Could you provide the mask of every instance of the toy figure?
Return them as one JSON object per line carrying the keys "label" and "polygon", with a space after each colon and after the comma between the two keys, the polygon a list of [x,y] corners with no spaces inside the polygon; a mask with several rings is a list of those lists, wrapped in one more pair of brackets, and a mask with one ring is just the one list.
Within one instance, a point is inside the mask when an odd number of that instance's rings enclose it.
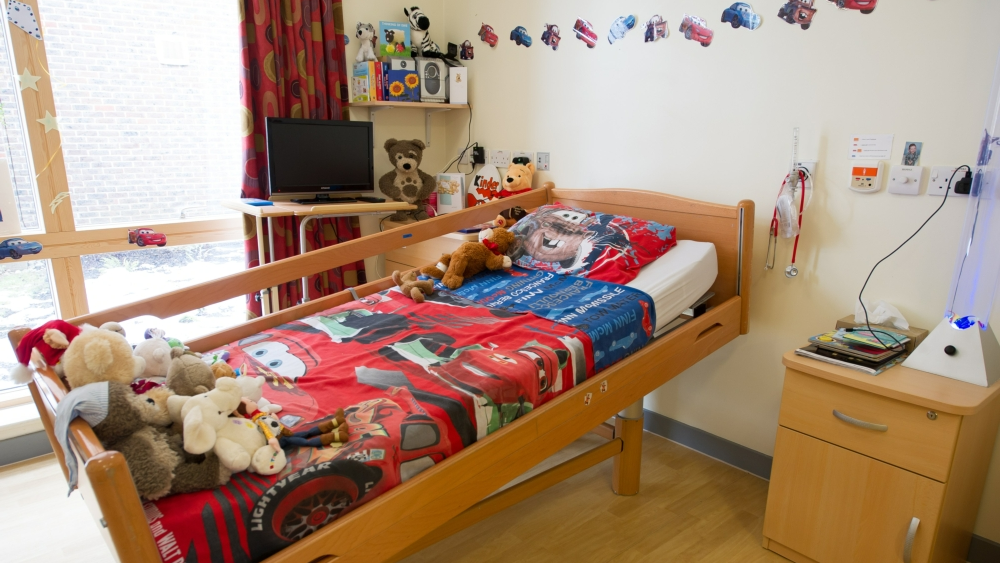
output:
{"label": "toy figure", "polygon": [[426,280],[423,281],[419,280],[416,271],[411,270],[402,274],[397,270],[392,273],[392,278],[403,294],[411,298],[417,303],[423,303],[425,299],[425,295],[429,295],[433,293],[434,286],[433,282]]}
{"label": "toy figure", "polygon": [[356,35],[360,41],[360,45],[356,60],[357,63],[376,61],[377,59],[374,43],[376,34],[375,28],[370,24],[364,24],[359,21],[356,25]]}
{"label": "toy figure", "polygon": [[328,446],[339,447],[349,440],[349,430],[343,409],[338,409],[333,418],[305,431],[293,432],[287,428],[273,415],[256,409],[257,404],[245,398],[240,408],[240,414],[255,423],[269,445],[277,452],[294,446],[318,448]]}
{"label": "toy figure", "polygon": [[416,5],[408,9],[404,8],[404,13],[408,18],[409,23],[411,30],[411,37],[412,49],[415,56],[432,57],[441,58],[441,51],[439,47],[432,39],[428,31],[430,26],[430,20]]}
{"label": "toy figure", "polygon": [[558,49],[559,43],[561,39],[559,27],[557,25],[545,24],[545,30],[541,37],[542,42],[547,46],[551,46],[554,51]]}

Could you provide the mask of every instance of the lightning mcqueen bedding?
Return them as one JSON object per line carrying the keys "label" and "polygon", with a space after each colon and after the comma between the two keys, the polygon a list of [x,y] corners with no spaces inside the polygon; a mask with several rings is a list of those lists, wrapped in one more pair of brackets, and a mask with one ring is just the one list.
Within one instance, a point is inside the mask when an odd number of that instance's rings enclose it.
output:
{"label": "lightning mcqueen bedding", "polygon": [[287,449],[288,465],[279,475],[263,476],[247,472],[235,474],[227,485],[213,490],[167,497],[144,505],[150,526],[164,562],[258,562],[561,394],[609,364],[640,348],[650,338],[655,316],[652,299],[640,291],[611,283],[517,270],[494,274],[466,288],[467,297],[439,291],[419,305],[392,289],[265,331],[227,346],[230,364],[249,376],[266,376],[265,398],[283,406],[282,421],[294,431],[307,429],[332,417],[337,408],[345,408],[351,439],[341,447]]}

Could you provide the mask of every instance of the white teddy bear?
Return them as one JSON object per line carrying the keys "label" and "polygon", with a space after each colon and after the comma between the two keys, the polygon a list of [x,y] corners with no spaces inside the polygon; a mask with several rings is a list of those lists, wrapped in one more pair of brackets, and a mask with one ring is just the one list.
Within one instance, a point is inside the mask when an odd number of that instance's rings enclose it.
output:
{"label": "white teddy bear", "polygon": [[246,376],[240,376],[235,379],[239,383],[242,390],[242,397],[249,399],[257,404],[259,411],[271,414],[279,413],[283,409],[280,405],[272,403],[267,399],[263,397],[262,387],[266,384],[266,380],[264,376],[258,376],[254,377]]}
{"label": "white teddy bear", "polygon": [[240,384],[232,378],[221,378],[216,383],[216,389],[193,397],[175,396],[168,398],[168,409],[174,422],[182,422],[184,450],[197,455],[213,450],[223,465],[234,473],[247,470],[264,475],[277,474],[286,466],[287,460],[283,450],[271,448],[253,421],[243,418],[229,416],[240,404],[243,393]]}
{"label": "white teddy bear", "polygon": [[357,63],[376,61],[377,58],[374,46],[375,30],[371,24],[364,24],[359,21],[356,25],[356,35],[359,40],[360,46],[358,54],[356,58]]}

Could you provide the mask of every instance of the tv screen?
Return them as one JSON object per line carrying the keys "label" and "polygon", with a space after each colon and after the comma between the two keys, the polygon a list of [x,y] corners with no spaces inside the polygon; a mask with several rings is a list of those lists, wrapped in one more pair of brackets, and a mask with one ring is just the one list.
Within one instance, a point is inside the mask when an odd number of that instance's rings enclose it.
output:
{"label": "tv screen", "polygon": [[336,121],[278,118],[267,118],[266,123],[266,135],[270,189],[272,194],[338,193],[374,193],[373,147],[373,124],[368,122]]}

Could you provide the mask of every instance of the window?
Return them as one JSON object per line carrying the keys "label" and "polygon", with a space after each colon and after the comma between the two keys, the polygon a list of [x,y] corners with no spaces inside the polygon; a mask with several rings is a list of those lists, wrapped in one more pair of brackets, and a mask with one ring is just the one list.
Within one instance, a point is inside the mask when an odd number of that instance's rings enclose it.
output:
{"label": "window", "polygon": [[78,228],[141,222],[161,223],[180,219],[229,213],[218,205],[220,199],[239,197],[242,168],[241,131],[242,115],[238,92],[240,64],[238,35],[234,32],[240,6],[235,2],[174,3],[148,0],[106,0],[98,3],[79,0],[40,0],[39,3],[75,221]]}
{"label": "window", "polygon": [[4,339],[0,346],[0,391],[13,387],[13,382],[8,379],[9,371],[17,364],[13,349],[7,343],[7,334],[9,330],[22,326],[36,326],[57,317],[51,284],[51,277],[49,261],[41,260],[13,262],[5,259],[0,265],[0,338]]}
{"label": "window", "polygon": [[[244,267],[243,242],[236,241],[151,249],[84,256],[82,259],[89,309],[94,312],[142,299],[151,297],[242,271]],[[162,320],[147,316],[122,322],[129,341],[135,344],[142,340],[145,330],[153,327],[162,328],[168,336],[186,340],[212,333],[246,321],[245,300],[242,296],[182,315]]]}

